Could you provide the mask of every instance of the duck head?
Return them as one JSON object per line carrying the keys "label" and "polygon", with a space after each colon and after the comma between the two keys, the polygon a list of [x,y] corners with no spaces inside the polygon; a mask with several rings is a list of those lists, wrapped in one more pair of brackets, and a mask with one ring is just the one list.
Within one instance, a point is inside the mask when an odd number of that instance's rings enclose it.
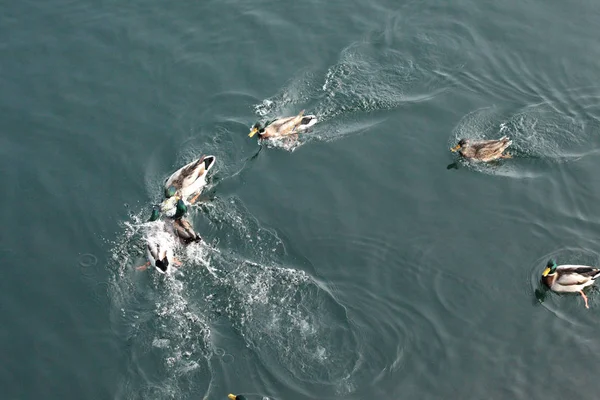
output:
{"label": "duck head", "polygon": [[542,277],[547,278],[545,277],[553,276],[557,273],[556,272],[557,265],[554,259],[550,259],[548,262],[546,267],[542,274]]}
{"label": "duck head", "polygon": [[248,136],[251,137],[253,137],[257,132],[259,135],[259,136],[264,133],[265,127],[266,126],[263,126],[261,122],[256,122],[251,129],[251,130]]}
{"label": "duck head", "polygon": [[552,260],[549,260],[545,269],[542,274],[541,281],[544,284],[549,288],[551,287],[557,278],[557,270],[556,272],[557,266],[555,260],[551,259]]}
{"label": "duck head", "polygon": [[179,219],[187,213],[188,209],[186,204],[181,197],[178,195],[170,198],[165,199],[159,207],[161,211],[166,213],[170,218]]}
{"label": "duck head", "polygon": [[159,219],[160,215],[161,207],[157,205],[154,205],[153,208],[151,216],[148,222],[153,222]]}
{"label": "duck head", "polygon": [[468,139],[460,139],[457,145],[449,150],[453,151],[451,152],[455,152],[466,146],[468,143],[469,142]]}
{"label": "duck head", "polygon": [[176,194],[177,190],[175,186],[170,186],[166,188],[165,189],[165,193],[164,193],[166,198],[170,198],[174,196]]}
{"label": "duck head", "polygon": [[179,219],[183,217],[187,212],[188,210],[187,206],[184,201],[180,198],[178,198],[176,205],[176,210],[175,214],[173,218],[175,219]]}

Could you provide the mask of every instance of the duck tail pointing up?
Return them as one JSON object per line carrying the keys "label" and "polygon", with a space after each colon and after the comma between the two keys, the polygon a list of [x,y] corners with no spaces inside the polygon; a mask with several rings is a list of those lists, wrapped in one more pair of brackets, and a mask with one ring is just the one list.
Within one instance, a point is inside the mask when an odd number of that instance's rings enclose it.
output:
{"label": "duck tail pointing up", "polygon": [[316,116],[312,115],[306,115],[308,116],[304,116],[300,122],[300,125],[305,129],[311,127],[317,123],[317,119]]}

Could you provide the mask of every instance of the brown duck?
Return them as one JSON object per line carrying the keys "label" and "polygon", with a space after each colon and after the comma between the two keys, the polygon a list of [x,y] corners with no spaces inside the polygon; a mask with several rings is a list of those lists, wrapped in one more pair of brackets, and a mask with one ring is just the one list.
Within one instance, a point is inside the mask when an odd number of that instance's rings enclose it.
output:
{"label": "brown duck", "polygon": [[315,115],[304,115],[304,109],[297,116],[291,117],[280,118],[273,121],[267,121],[264,125],[260,122],[255,123],[248,136],[252,138],[257,132],[260,139],[286,136],[299,133],[306,130],[318,122]]}
{"label": "brown duck", "polygon": [[511,145],[512,141],[506,136],[496,140],[472,141],[468,139],[461,139],[455,147],[451,148],[452,153],[458,151],[461,156],[466,159],[478,161],[487,162],[499,159],[511,158],[511,154],[503,154],[507,147]]}

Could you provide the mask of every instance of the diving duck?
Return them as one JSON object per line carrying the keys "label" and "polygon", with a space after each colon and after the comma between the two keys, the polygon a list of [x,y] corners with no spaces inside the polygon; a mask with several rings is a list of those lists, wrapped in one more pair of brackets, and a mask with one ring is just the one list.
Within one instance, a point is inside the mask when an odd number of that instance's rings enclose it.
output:
{"label": "diving duck", "polygon": [[246,398],[244,396],[240,395],[229,394],[228,397],[231,400],[246,400]]}
{"label": "diving duck", "polygon": [[600,269],[594,267],[578,265],[563,265],[557,266],[556,261],[551,258],[542,274],[541,281],[551,290],[558,293],[580,293],[584,300],[586,308],[589,308],[588,300],[582,289],[594,284],[595,280],[600,276]]}
{"label": "diving duck", "polygon": [[[167,199],[178,195],[185,201],[194,204],[202,189],[206,184],[206,178],[209,171],[214,165],[216,161],[216,156],[208,155],[210,156],[203,156],[199,159],[191,162],[173,173],[165,182],[165,196]],[[191,200],[188,197],[195,195]]]}
{"label": "diving duck", "polygon": [[195,232],[190,222],[183,218],[173,220],[172,227],[174,234],[182,240],[186,244],[194,242],[198,242],[202,241],[201,236]]}
{"label": "diving duck", "polygon": [[511,158],[511,154],[503,154],[507,147],[511,145],[512,141],[507,137],[505,136],[497,140],[471,141],[468,139],[461,139],[456,146],[450,149],[453,152],[459,151],[460,155],[465,158],[471,160],[487,162],[499,159]]}
{"label": "diving duck", "polygon": [[254,124],[248,136],[252,138],[257,132],[260,139],[286,136],[298,133],[306,130],[318,122],[315,115],[304,115],[304,109],[297,116],[281,118],[266,122],[264,125],[260,122]]}
{"label": "diving duck", "polygon": [[165,242],[155,238],[148,238],[146,244],[146,255],[149,261],[145,264],[135,269],[140,270],[147,270],[148,266],[153,265],[159,273],[170,275],[175,271],[173,265],[181,266],[181,262],[174,257],[171,246]]}

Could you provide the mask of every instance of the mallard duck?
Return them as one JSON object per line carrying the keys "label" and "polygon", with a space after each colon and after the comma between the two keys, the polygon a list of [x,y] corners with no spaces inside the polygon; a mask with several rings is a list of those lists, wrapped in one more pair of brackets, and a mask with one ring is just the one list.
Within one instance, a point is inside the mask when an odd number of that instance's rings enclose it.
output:
{"label": "mallard duck", "polygon": [[164,212],[167,217],[174,219],[180,219],[186,214],[188,210],[188,206],[180,196],[176,195],[165,200],[163,202],[159,207],[160,213],[156,211],[156,208],[154,208],[150,221],[157,220],[161,212]]}
{"label": "mallard duck", "polygon": [[[165,182],[165,196],[167,199],[177,195],[187,202],[194,204],[202,189],[206,184],[206,177],[211,168],[215,165],[216,156],[208,155],[210,156],[203,156],[199,159],[191,162],[173,173]],[[191,200],[188,197],[195,195]]]}
{"label": "mallard duck", "polygon": [[244,396],[240,395],[229,394],[228,397],[231,400],[246,400],[246,398]]}
{"label": "mallard duck", "polygon": [[511,154],[503,154],[507,147],[511,145],[512,141],[507,137],[505,136],[497,140],[471,141],[468,139],[461,139],[456,146],[450,149],[453,152],[459,151],[459,154],[466,159],[487,162],[498,159],[505,158],[511,158]]}
{"label": "mallard duck", "polygon": [[313,115],[304,116],[304,110],[297,115],[298,116],[281,118],[271,121],[267,121],[264,125],[259,122],[254,124],[248,136],[252,138],[257,132],[260,139],[285,136],[298,133],[306,130],[317,123],[317,118]]}
{"label": "mallard duck", "polygon": [[594,284],[594,282],[600,275],[600,269],[594,267],[579,265],[563,265],[557,266],[555,260],[550,259],[547,266],[543,272],[541,280],[548,288],[555,292],[562,293],[574,293],[579,292],[583,298],[585,303],[585,307],[589,309],[588,300],[582,289]]}
{"label": "mallard duck", "polygon": [[196,233],[193,228],[189,221],[183,218],[173,220],[172,227],[173,231],[175,235],[181,239],[184,243],[188,244],[194,242],[198,242],[202,241],[201,236]]}
{"label": "mallard duck", "polygon": [[153,265],[159,273],[170,275],[174,270],[173,265],[181,265],[181,262],[174,257],[172,249],[170,245],[164,241],[162,241],[158,238],[148,238],[146,242],[146,255],[149,261],[145,264],[135,269],[140,270],[146,270],[148,266]]}

